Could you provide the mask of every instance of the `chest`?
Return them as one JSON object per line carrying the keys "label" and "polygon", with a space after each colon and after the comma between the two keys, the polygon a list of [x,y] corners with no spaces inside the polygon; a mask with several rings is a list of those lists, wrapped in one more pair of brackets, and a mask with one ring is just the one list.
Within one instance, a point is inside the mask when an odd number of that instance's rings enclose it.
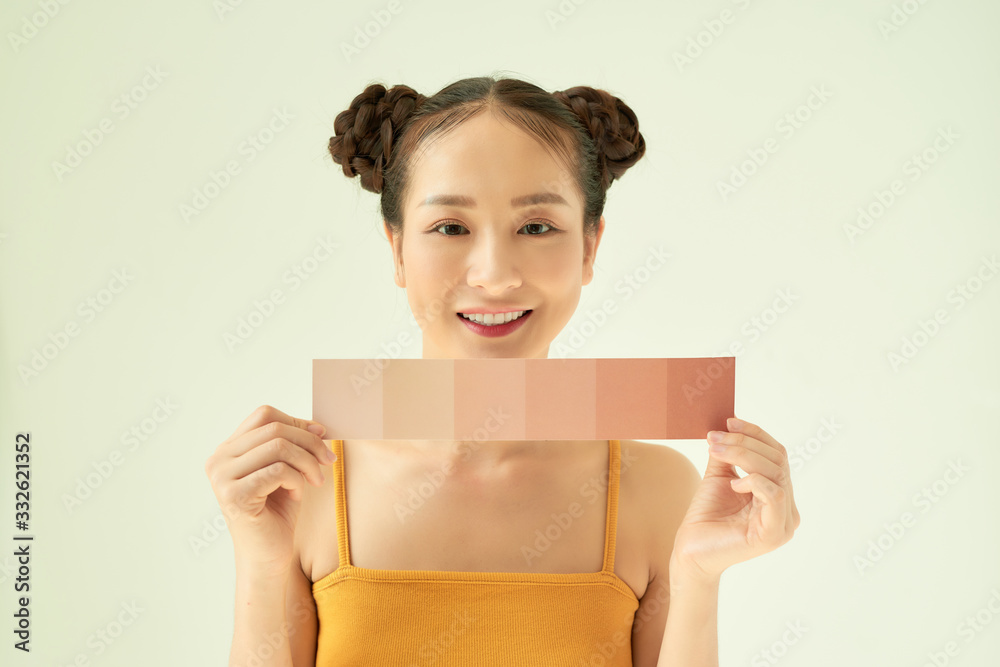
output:
{"label": "chest", "polygon": [[400,480],[398,484],[384,485],[373,479],[364,481],[348,473],[345,483],[350,488],[347,509],[352,565],[381,569],[425,569],[455,571],[566,572],[598,572],[603,566],[607,518],[607,488],[594,488],[581,479],[576,485],[563,478],[543,486],[538,479],[511,482],[459,479],[438,475],[419,475]]}
{"label": "chest", "polygon": [[[607,542],[609,481],[607,447],[562,462],[555,460],[506,476],[483,475],[434,467],[388,465],[349,445],[345,448],[344,481],[350,562],[356,567],[390,570],[579,573],[599,572],[603,567]],[[614,529],[615,551],[614,572],[641,598],[648,580],[648,559],[639,547],[645,540],[629,508],[626,494],[620,489]],[[339,567],[334,485],[330,475],[315,499],[318,511],[310,512],[310,539],[303,562],[311,561],[313,582]]]}

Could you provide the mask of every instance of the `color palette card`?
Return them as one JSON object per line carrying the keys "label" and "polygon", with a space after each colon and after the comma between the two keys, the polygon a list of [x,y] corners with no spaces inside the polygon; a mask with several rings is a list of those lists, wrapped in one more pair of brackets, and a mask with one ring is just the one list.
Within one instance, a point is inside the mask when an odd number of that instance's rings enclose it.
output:
{"label": "color palette card", "polygon": [[480,358],[446,359],[313,359],[313,419],[327,426],[326,439],[506,440],[705,439],[708,430],[727,430],[726,418],[734,416],[735,356],[697,358],[610,358],[568,359]]}

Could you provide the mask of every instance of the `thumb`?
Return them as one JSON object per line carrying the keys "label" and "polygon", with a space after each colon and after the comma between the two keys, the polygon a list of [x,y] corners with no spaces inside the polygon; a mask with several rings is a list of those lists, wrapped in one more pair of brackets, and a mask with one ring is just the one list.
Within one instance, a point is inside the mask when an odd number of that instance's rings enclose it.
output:
{"label": "thumb", "polygon": [[306,430],[311,432],[318,436],[323,436],[326,431],[326,427],[318,422],[312,421],[307,421],[305,426]]}
{"label": "thumb", "polygon": [[703,478],[716,477],[723,477],[733,479],[738,479],[739,477],[734,465],[721,460],[709,453],[708,461]]}

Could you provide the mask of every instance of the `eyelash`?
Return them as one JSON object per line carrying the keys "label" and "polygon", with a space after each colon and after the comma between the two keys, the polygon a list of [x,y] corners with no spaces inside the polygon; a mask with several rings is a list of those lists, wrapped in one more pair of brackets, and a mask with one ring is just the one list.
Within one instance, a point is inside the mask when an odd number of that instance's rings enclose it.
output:
{"label": "eyelash", "polygon": [[[432,233],[437,232],[440,228],[448,226],[461,226],[460,223],[453,221],[444,221],[428,231],[428,233]],[[548,227],[550,232],[558,232],[560,231],[550,223],[542,220],[536,220],[528,223],[524,226],[531,225],[535,225],[540,224]],[[547,235],[547,231],[542,233],[534,234],[526,234],[530,236],[540,236]],[[443,236],[457,236],[462,234],[440,234]]]}

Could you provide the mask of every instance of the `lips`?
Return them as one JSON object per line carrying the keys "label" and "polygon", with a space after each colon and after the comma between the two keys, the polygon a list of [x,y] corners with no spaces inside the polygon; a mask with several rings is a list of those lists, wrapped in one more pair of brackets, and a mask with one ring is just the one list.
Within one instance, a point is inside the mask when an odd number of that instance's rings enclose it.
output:
{"label": "lips", "polygon": [[531,317],[533,310],[525,310],[523,315],[506,323],[489,325],[476,322],[465,317],[461,312],[457,312],[456,316],[470,331],[484,337],[500,337],[508,335],[520,328]]}
{"label": "lips", "polygon": [[466,311],[457,313],[465,319],[489,326],[494,326],[514,321],[525,315],[531,309],[524,309],[522,310],[511,310],[495,312],[486,312]]}

